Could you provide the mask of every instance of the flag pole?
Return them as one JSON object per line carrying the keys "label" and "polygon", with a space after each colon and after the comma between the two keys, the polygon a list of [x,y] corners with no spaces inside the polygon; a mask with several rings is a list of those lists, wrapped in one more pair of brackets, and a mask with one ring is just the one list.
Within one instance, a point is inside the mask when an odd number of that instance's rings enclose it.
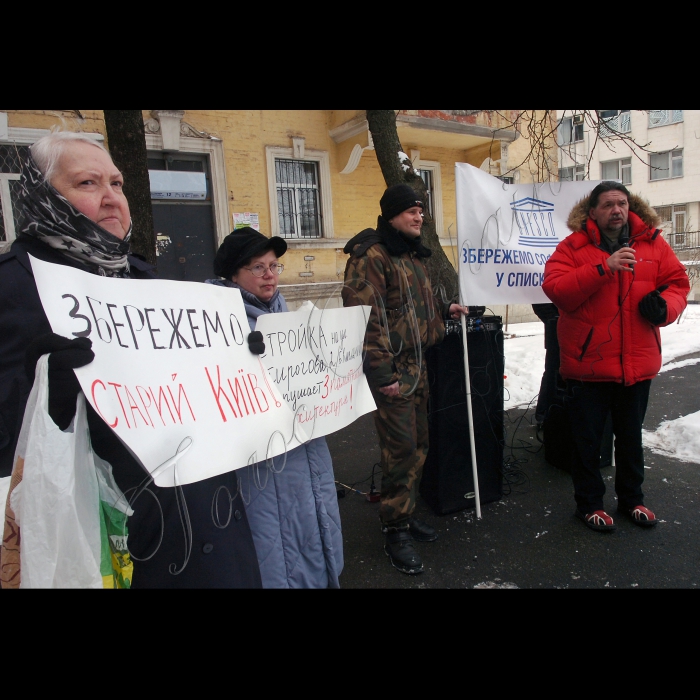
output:
{"label": "flag pole", "polygon": [[[477,520],[482,518],[481,511],[477,466],[473,420],[472,405],[472,397],[469,366],[467,338],[467,326],[466,315],[461,314],[461,323],[463,346],[463,354],[465,378],[467,407],[472,469]],[[462,296],[461,279],[459,286],[460,303],[464,308],[466,305]]]}
{"label": "flag pole", "polygon": [[[475,443],[472,405],[472,396],[469,365],[467,335],[467,322],[465,314],[460,314],[462,334],[465,383],[471,457],[476,513],[477,519],[482,519]],[[457,222],[458,234],[457,238],[459,250],[460,233],[466,223],[460,215],[462,209],[458,189],[458,184],[461,178],[458,164],[455,164],[455,188],[457,207]],[[463,263],[460,256],[457,268],[458,276],[458,288],[460,304],[463,308],[467,308],[464,297],[464,293],[461,282],[461,267]]]}

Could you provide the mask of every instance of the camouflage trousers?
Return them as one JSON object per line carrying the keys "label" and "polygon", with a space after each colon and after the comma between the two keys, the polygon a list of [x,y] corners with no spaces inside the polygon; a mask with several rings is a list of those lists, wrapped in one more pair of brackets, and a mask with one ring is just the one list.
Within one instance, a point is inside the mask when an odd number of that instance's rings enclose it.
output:
{"label": "camouflage trousers", "polygon": [[[400,383],[402,395],[395,397],[388,397],[373,389],[373,394],[377,407],[375,414],[375,424],[381,450],[380,464],[382,469],[380,519],[384,525],[393,526],[405,525],[414,511],[420,480],[428,449],[428,422],[427,411],[428,389],[427,375],[424,368]],[[415,380],[419,380],[416,389],[408,396],[404,396],[415,385]]]}

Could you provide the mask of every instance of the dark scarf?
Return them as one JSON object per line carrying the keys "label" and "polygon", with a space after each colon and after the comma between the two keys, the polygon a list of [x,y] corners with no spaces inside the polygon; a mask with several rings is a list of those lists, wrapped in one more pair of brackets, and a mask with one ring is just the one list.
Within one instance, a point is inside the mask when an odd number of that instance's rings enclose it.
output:
{"label": "dark scarf", "polygon": [[110,277],[129,277],[128,255],[132,224],[124,239],[120,240],[81,213],[52,186],[44,178],[29,153],[27,159],[22,163],[18,206],[19,222],[18,230],[21,235],[35,238],[73,260],[88,268],[94,274]]}
{"label": "dark scarf", "polygon": [[420,237],[412,238],[404,235],[388,223],[383,217],[379,215],[376,230],[370,229],[365,229],[350,240],[343,249],[346,254],[353,254],[357,257],[364,255],[368,248],[377,243],[383,244],[391,256],[399,256],[405,253],[412,253],[421,258],[426,258],[432,256],[432,251],[423,245]]}
{"label": "dark scarf", "polygon": [[611,254],[623,247],[619,240],[625,240],[629,241],[629,224],[625,224],[623,228],[618,233],[617,238],[609,238],[603,231],[599,229],[601,244],[602,248]]}

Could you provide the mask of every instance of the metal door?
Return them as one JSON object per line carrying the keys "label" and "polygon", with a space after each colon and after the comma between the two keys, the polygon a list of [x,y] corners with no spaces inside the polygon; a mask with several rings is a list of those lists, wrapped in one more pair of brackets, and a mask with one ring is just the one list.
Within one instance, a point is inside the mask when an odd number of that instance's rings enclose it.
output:
{"label": "metal door", "polygon": [[211,196],[211,183],[207,157],[199,154],[169,154],[148,152],[148,166],[150,170],[168,170],[205,172],[207,181],[207,199],[202,201],[179,201],[152,199],[152,207],[157,249],[157,270],[159,279],[202,282],[213,277],[213,262],[216,250],[216,237]]}
{"label": "metal door", "polygon": [[158,248],[157,265],[158,277],[162,279],[202,282],[213,277],[213,263],[215,252],[215,237],[212,207],[210,203],[180,203],[152,201],[153,216]]}

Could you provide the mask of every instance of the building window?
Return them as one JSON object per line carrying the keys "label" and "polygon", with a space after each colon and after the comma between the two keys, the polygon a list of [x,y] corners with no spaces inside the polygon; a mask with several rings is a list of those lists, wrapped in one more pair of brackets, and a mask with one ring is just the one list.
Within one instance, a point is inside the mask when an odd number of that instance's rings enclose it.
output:
{"label": "building window", "polygon": [[425,169],[420,169],[420,176],[425,185],[427,194],[427,200],[426,204],[428,212],[431,218],[435,218],[433,216],[434,207],[433,209],[433,174],[431,170]]}
{"label": "building window", "polygon": [[650,154],[650,181],[681,177],[683,176],[683,149],[678,149],[672,151]]}
{"label": "building window", "polygon": [[322,234],[322,223],[320,209],[318,166],[316,162],[290,159],[275,159],[275,174],[280,236],[291,238],[320,238]]}
{"label": "building window", "polygon": [[0,242],[12,242],[15,238],[18,224],[16,205],[19,195],[20,164],[27,156],[29,146],[24,145],[0,144]]}
{"label": "building window", "polygon": [[333,237],[333,224],[332,205],[330,193],[330,172],[328,152],[304,149],[300,157],[294,157],[293,149],[267,146],[266,151],[268,174],[268,185],[272,234],[295,240],[304,240]]}
{"label": "building window", "polygon": [[617,133],[629,133],[631,130],[631,125],[630,110],[598,110],[598,114],[600,122],[600,127],[599,132],[601,137],[611,136]]}
{"label": "building window", "polygon": [[686,216],[687,210],[685,204],[680,205],[674,205],[673,210],[673,231],[674,235],[684,235],[686,230]]}
{"label": "building window", "polygon": [[444,236],[442,198],[441,173],[440,163],[436,161],[428,161],[419,158],[418,162],[418,166],[420,170],[420,175],[424,182],[428,191],[428,202],[426,203],[431,217],[433,218],[438,236]]}
{"label": "building window", "polygon": [[687,204],[679,204],[653,207],[661,220],[661,227],[664,231],[671,246],[675,248],[682,247],[686,244],[687,208]]}
{"label": "building window", "polygon": [[514,177],[510,176],[497,176],[497,178],[506,184],[514,184]]}
{"label": "building window", "polygon": [[627,185],[632,183],[631,172],[631,157],[619,160],[611,161],[601,163],[601,178],[604,180],[620,180],[622,184]]}
{"label": "building window", "polygon": [[561,120],[558,125],[558,144],[561,146],[583,141],[584,135],[583,115],[576,115],[573,117],[566,117]]}
{"label": "building window", "polygon": [[651,128],[684,121],[683,120],[683,110],[649,110],[649,128]]}
{"label": "building window", "polygon": [[559,169],[559,181],[583,181],[585,178],[585,165],[578,165]]}

